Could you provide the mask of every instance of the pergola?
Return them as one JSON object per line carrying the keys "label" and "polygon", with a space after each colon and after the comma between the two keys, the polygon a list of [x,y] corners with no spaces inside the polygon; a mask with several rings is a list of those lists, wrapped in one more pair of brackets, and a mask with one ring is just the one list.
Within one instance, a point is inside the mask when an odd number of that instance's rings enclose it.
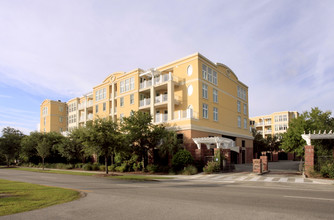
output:
{"label": "pergola", "polygon": [[304,134],[301,135],[304,140],[306,141],[307,145],[311,145],[311,139],[334,139],[334,134],[331,129],[328,133],[326,133],[326,129],[322,134],[320,130],[317,134],[315,130],[313,133],[313,135],[310,131],[309,134],[305,134],[305,132],[304,130]]}
{"label": "pergola", "polygon": [[201,144],[205,144],[208,150],[210,147],[214,143],[216,148],[229,149],[234,151],[238,153],[240,152],[240,147],[236,146],[235,147],[235,142],[231,139],[221,137],[215,136],[217,137],[210,137],[196,138],[192,138],[193,140],[196,144],[199,150],[200,148],[201,150]]}

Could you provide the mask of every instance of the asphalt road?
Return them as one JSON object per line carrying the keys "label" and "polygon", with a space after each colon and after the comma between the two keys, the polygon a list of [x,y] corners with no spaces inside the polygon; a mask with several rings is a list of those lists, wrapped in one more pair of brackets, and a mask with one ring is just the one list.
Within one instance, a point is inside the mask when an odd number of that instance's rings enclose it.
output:
{"label": "asphalt road", "polygon": [[0,169],[0,178],[46,185],[77,189],[86,193],[87,196],[75,201],[38,210],[1,217],[0,219],[46,219],[50,220],[55,219],[329,219],[334,219],[334,185],[276,183],[254,182],[219,183],[215,182],[199,182],[188,180],[168,180],[149,182],[125,181],[113,180],[106,178],[39,173],[4,169]]}

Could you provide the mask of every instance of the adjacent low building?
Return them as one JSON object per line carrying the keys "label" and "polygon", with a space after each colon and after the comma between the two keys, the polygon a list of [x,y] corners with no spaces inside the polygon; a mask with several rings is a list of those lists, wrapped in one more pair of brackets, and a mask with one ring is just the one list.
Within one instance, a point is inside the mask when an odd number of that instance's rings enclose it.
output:
{"label": "adjacent low building", "polygon": [[[253,139],[249,127],[248,102],[248,87],[240,81],[233,71],[226,65],[219,63],[214,63],[199,53],[196,53],[159,67],[146,70],[137,69],[127,72],[116,72],[107,76],[101,84],[95,86],[92,91],[80,97],[74,98],[63,104],[66,108],[66,131],[77,127],[85,126],[86,122],[98,118],[104,118],[116,121],[124,117],[130,116],[132,110],[146,112],[152,115],[154,123],[163,123],[168,127],[173,128],[179,133],[178,137],[183,140],[184,145],[196,159],[206,161],[213,157],[214,148],[230,149],[231,161],[235,163],[251,163],[253,152]],[[50,127],[43,123],[44,120],[52,122],[65,116],[59,114],[42,114],[44,108],[54,109],[52,105],[48,107],[47,102],[54,102],[47,100],[41,104],[41,131],[65,131],[59,123]]]}

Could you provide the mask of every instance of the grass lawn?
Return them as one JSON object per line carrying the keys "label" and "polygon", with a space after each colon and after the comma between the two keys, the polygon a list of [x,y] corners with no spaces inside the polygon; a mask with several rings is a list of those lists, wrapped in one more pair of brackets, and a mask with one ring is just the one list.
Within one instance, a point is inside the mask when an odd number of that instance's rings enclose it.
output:
{"label": "grass lawn", "polygon": [[8,215],[12,214],[46,207],[71,201],[79,198],[80,194],[78,191],[67,189],[39,185],[27,183],[19,182],[4,180],[0,179],[0,216]]}
{"label": "grass lawn", "polygon": [[[45,170],[34,168],[12,168],[10,169],[18,170],[34,172],[50,173],[61,174],[80,175],[85,176],[95,176],[93,175],[99,176],[103,176],[103,174],[91,172],[81,172],[61,170]],[[168,177],[150,176],[142,175],[124,174],[116,174],[118,175],[110,176],[105,176],[112,179],[130,180],[147,181],[151,181],[161,179],[173,179],[173,177]]]}

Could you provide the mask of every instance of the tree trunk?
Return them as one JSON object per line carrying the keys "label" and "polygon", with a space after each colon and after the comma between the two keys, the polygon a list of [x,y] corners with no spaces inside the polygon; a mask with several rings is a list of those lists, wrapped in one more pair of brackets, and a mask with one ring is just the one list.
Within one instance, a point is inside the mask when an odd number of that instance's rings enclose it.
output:
{"label": "tree trunk", "polygon": [[105,156],[105,169],[107,175],[108,173],[108,158],[109,157]]}
{"label": "tree trunk", "polygon": [[44,171],[44,157],[42,157],[42,168]]}
{"label": "tree trunk", "polygon": [[9,156],[4,156],[6,157],[7,167],[9,167]]}

